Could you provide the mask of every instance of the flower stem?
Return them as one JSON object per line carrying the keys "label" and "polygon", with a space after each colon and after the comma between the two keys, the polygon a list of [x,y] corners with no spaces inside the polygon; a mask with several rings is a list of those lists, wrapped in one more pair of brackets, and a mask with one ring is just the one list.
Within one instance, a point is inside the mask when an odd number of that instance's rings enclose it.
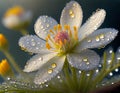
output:
{"label": "flower stem", "polygon": [[26,79],[24,80],[28,81],[31,79],[29,78],[28,77],[21,69],[16,63],[14,59],[10,53],[9,50],[3,50],[3,52],[9,61],[11,65],[12,65],[16,72],[22,75],[23,77],[27,77],[27,80]]}

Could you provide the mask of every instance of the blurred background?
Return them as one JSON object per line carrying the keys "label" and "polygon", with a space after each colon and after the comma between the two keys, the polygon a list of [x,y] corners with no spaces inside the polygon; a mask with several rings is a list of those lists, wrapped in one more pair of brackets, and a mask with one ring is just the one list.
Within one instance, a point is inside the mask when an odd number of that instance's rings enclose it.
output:
{"label": "blurred background", "polygon": [[[4,27],[2,23],[2,19],[4,14],[7,9],[15,5],[19,5],[25,8],[25,10],[30,10],[33,14],[33,18],[31,23],[27,30],[28,30],[30,34],[35,34],[34,31],[34,24],[37,18],[41,15],[46,15],[50,16],[54,18],[59,22],[62,9],[63,9],[67,2],[71,1],[69,0],[0,0],[0,33],[3,33],[9,41],[10,47],[10,51],[21,68],[23,68],[26,62],[30,57],[31,56],[27,53],[23,51],[21,51],[19,46],[18,45],[18,41],[21,36],[22,36],[19,32],[10,30]],[[105,28],[107,27],[114,28],[120,31],[120,0],[75,0],[79,2],[82,7],[83,11],[83,23],[87,20],[96,9],[101,8],[105,9],[107,13],[107,14],[106,18],[104,22],[100,28]],[[111,46],[116,50],[120,44],[120,32],[119,34],[115,40],[110,44],[106,47]],[[0,52],[0,60],[1,60],[6,57]]]}

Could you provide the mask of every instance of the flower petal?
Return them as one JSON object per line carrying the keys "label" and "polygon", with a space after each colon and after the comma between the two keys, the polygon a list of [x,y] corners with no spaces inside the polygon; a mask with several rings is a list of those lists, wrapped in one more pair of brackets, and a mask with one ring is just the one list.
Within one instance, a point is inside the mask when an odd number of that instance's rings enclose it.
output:
{"label": "flower petal", "polygon": [[76,47],[76,51],[80,51],[88,48],[95,48],[102,47],[106,45],[112,41],[112,39],[113,41],[116,36],[118,32],[117,30],[109,28],[103,28],[105,29],[101,29],[97,30],[90,35],[86,38],[80,42],[80,44]]}
{"label": "flower petal", "polygon": [[65,56],[59,57],[57,56],[49,60],[46,64],[41,67],[35,77],[34,82],[36,84],[40,84],[49,80],[55,76],[61,71],[64,64],[65,58]]}
{"label": "flower petal", "polygon": [[91,70],[95,68],[99,65],[100,58],[94,51],[90,50],[83,50],[85,51],[81,51],[80,53],[69,54],[67,57],[68,61],[72,66],[82,70]]}
{"label": "flower petal", "polygon": [[82,25],[80,29],[79,30],[79,34],[78,32],[79,39],[80,41],[93,32],[102,24],[105,18],[106,14],[105,10],[101,9],[97,11],[95,11],[97,12],[93,14],[88,20],[84,25],[83,23],[83,27]]}
{"label": "flower petal", "polygon": [[53,29],[54,26],[58,24],[56,20],[50,17],[46,16],[40,16],[37,20],[34,26],[35,33],[41,38],[44,39],[46,39],[47,34],[48,34],[50,29]]}
{"label": "flower petal", "polygon": [[20,38],[19,43],[19,47],[20,45],[23,50],[27,50],[28,52],[37,53],[46,53],[44,52],[49,53],[50,51],[45,48],[45,41],[41,39],[35,35],[28,35],[26,36],[22,36],[24,37]]}
{"label": "flower petal", "polygon": [[56,56],[56,53],[52,53],[46,54],[42,53],[44,54],[38,54],[34,56],[27,62],[25,67],[23,71],[26,72],[30,72],[35,71],[39,69],[41,67],[47,62],[49,61],[47,60],[49,60],[55,56]]}
{"label": "flower petal", "polygon": [[83,15],[81,7],[76,1],[69,1],[71,2],[67,3],[66,7],[63,9],[60,20],[60,24],[64,27],[64,25],[70,25],[70,27],[71,27],[75,26],[79,28],[82,22]]}

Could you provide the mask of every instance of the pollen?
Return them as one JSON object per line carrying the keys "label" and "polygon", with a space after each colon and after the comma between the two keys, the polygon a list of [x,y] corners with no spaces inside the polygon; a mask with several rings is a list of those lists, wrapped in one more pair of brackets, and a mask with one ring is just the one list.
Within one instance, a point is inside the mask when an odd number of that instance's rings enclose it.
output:
{"label": "pollen", "polygon": [[19,6],[15,6],[7,10],[6,14],[5,12],[5,17],[7,17],[13,15],[18,15],[18,16],[22,14],[24,11],[25,10],[21,7]]}

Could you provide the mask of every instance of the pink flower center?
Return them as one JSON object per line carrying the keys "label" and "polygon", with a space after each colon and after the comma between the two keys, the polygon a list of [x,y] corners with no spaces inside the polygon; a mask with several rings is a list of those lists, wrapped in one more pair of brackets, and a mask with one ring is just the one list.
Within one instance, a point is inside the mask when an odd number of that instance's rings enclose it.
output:
{"label": "pink flower center", "polygon": [[69,41],[69,37],[68,33],[64,31],[61,31],[57,33],[54,39],[56,43],[58,43],[66,41],[66,40]]}

